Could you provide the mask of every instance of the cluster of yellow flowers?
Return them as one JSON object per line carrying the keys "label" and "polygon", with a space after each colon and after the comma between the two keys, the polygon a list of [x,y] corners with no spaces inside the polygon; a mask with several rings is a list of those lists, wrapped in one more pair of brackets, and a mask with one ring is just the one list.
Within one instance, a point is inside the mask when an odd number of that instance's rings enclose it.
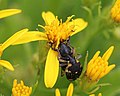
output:
{"label": "cluster of yellow flowers", "polygon": [[[59,22],[57,15],[56,17],[52,12],[47,11],[49,12],[43,12],[42,15],[46,25],[45,26],[39,25],[41,27],[45,30],[45,32],[33,31],[28,31],[28,29],[24,29],[17,32],[7,40],[3,43],[0,46],[0,65],[12,71],[14,71],[14,69],[11,63],[5,60],[1,60],[1,56],[2,56],[4,50],[11,45],[21,44],[26,43],[33,41],[42,40],[46,40],[52,44],[52,46],[50,46],[47,57],[45,67],[44,78],[44,82],[47,88],[52,88],[55,84],[57,80],[59,72],[59,67],[58,52],[52,49],[58,49],[59,44],[71,36],[72,36],[87,27],[88,23],[81,18],[78,18],[74,20],[72,19],[73,15],[67,18],[68,19],[64,22],[63,23],[61,19]],[[88,81],[94,82],[98,82],[100,78],[101,78],[110,72],[115,66],[115,64],[109,65],[108,60],[113,52],[114,46],[111,46],[104,54],[102,57],[100,55],[99,57],[100,51],[97,51],[93,57],[89,62],[87,65],[85,72],[82,78],[87,78]],[[20,84],[17,84],[17,80],[14,80],[13,86],[12,93],[13,96],[30,96],[30,95],[32,92],[32,87],[28,87],[24,85],[23,81],[22,80]],[[120,11],[116,9],[119,9],[120,0],[117,0],[111,11],[111,15],[115,20],[119,22],[120,21],[119,16]],[[21,12],[21,10],[17,9],[7,9],[5,10],[1,10],[0,13],[0,19],[8,16],[16,14]],[[67,95],[65,96],[72,96],[73,92],[73,84],[71,83],[68,88]],[[83,90],[88,89],[86,85],[88,83],[82,82],[80,86],[83,86]],[[55,91],[56,96],[60,96],[60,92],[58,88]],[[88,96],[94,96],[96,95],[92,94]],[[101,92],[98,96],[102,96]]]}

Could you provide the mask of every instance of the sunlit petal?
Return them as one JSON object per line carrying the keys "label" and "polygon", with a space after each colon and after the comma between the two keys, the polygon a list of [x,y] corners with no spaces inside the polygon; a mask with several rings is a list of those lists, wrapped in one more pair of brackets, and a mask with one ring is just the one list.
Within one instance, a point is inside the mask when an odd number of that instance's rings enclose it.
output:
{"label": "sunlit petal", "polygon": [[12,45],[20,44],[27,43],[32,41],[43,40],[47,40],[47,37],[45,33],[36,31],[28,31],[30,32],[26,32],[22,37],[15,41]]}
{"label": "sunlit petal", "polygon": [[104,54],[102,57],[100,55],[99,57],[100,51],[97,51],[96,53],[93,57],[88,64],[86,72],[86,76],[91,80],[93,81],[97,81],[104,76],[110,72],[115,66],[115,64],[109,65],[109,64],[108,60],[112,53],[114,48],[114,46],[111,46]]}
{"label": "sunlit petal", "polygon": [[58,53],[57,52],[52,50],[51,48],[48,53],[45,67],[44,80],[45,84],[47,88],[52,88],[55,84],[57,80],[59,69],[59,64],[58,57],[57,59]]}
{"label": "sunlit petal", "polygon": [[0,44],[0,58],[2,54],[3,53],[2,46]]}
{"label": "sunlit petal", "polygon": [[100,94],[99,92],[98,96],[102,96],[101,92]]}
{"label": "sunlit petal", "polygon": [[[100,93],[97,95],[96,96],[102,96],[102,94]],[[96,95],[94,94],[92,94],[90,95],[88,96],[94,96]]]}
{"label": "sunlit petal", "polygon": [[100,53],[100,51],[97,51],[93,57],[94,60],[97,59]]}
{"label": "sunlit petal", "polygon": [[7,47],[11,45],[17,40],[25,33],[29,30],[28,29],[24,29],[22,30],[21,30],[17,32],[7,40],[3,43],[1,47],[2,47],[2,50],[6,49]]}
{"label": "sunlit petal", "polygon": [[42,12],[42,16],[46,24],[46,25],[50,25],[53,21],[54,19],[55,21],[55,17],[53,13],[49,11],[47,12]]}
{"label": "sunlit petal", "polygon": [[105,71],[105,75],[109,73],[116,65],[114,64],[110,65]]}
{"label": "sunlit petal", "polygon": [[20,13],[22,11],[18,9],[7,9],[5,10],[1,10],[0,13],[0,19],[5,17],[9,16]]}
{"label": "sunlit petal", "polygon": [[57,88],[55,91],[55,96],[61,96],[59,89]]}
{"label": "sunlit petal", "polygon": [[114,46],[111,46],[104,54],[102,57],[102,59],[104,59],[106,61],[109,59],[114,49]]}
{"label": "sunlit petal", "polygon": [[92,95],[88,95],[91,96],[95,96],[95,94],[90,94]]}
{"label": "sunlit petal", "polygon": [[14,69],[12,65],[7,61],[3,60],[0,60],[0,65],[12,71],[14,71]]}
{"label": "sunlit petal", "polygon": [[76,19],[69,23],[71,24],[68,26],[75,25],[75,29],[74,27],[75,32],[72,33],[71,36],[79,32],[85,28],[86,26],[87,28],[88,23],[82,19],[80,18],[78,18]]}
{"label": "sunlit petal", "polygon": [[72,96],[73,92],[73,84],[71,82],[70,84],[67,91],[67,95],[65,96]]}

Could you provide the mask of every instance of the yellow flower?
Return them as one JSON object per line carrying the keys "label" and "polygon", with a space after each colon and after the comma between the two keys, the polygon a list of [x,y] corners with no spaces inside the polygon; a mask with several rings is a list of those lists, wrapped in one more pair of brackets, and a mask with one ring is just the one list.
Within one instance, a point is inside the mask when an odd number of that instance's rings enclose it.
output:
{"label": "yellow flower", "polygon": [[6,10],[1,10],[0,13],[0,19],[6,17],[16,14],[20,13],[22,11],[18,9],[4,9]]}
{"label": "yellow flower", "polygon": [[[98,96],[102,96],[101,92],[100,94],[99,92]],[[92,95],[88,95],[91,96],[95,96],[95,94],[90,94]]]}
{"label": "yellow flower", "polygon": [[[73,91],[74,87],[72,83],[71,82],[68,88],[66,96],[72,96],[73,95]],[[55,91],[55,96],[61,96],[59,89],[57,88]],[[100,94],[99,92],[98,96],[102,96],[101,92]],[[88,95],[91,96],[95,96],[95,94],[90,94],[92,95]]]}
{"label": "yellow flower", "polygon": [[120,0],[116,0],[115,4],[114,5],[111,10],[111,16],[114,21],[119,22],[120,22]]}
{"label": "yellow flower", "polygon": [[102,57],[100,55],[99,57],[100,51],[97,51],[96,53],[90,61],[87,66],[86,75],[89,79],[90,77],[90,80],[95,81],[97,81],[104,76],[110,72],[115,66],[115,64],[109,65],[108,67],[108,60],[112,53],[114,48],[114,46],[111,46],[104,54]]}
{"label": "yellow flower", "polygon": [[[71,82],[68,88],[66,96],[72,96],[73,92],[73,84]],[[59,89],[57,88],[55,91],[55,96],[61,96]]]}
{"label": "yellow flower", "polygon": [[0,46],[0,65],[1,65],[8,69],[12,71],[14,71],[14,69],[12,65],[7,61],[5,60],[1,60],[1,56],[3,52],[8,46],[12,45],[12,43],[13,43],[18,39],[24,34],[28,31],[28,29],[24,29],[22,30],[17,32],[7,40],[2,44]]}
{"label": "yellow flower", "polygon": [[108,83],[97,84],[100,79],[101,78],[108,74],[115,66],[115,64],[108,65],[109,63],[108,64],[108,59],[109,59],[114,49],[114,46],[112,46],[103,54],[102,58],[100,55],[99,57],[100,51],[97,51],[93,57],[88,63],[85,69],[85,65],[83,71],[84,69],[86,70],[81,77],[80,81],[79,79],[78,82],[78,89],[79,89],[88,94],[91,94],[95,92],[100,88],[103,86],[111,85]]}
{"label": "yellow flower", "polygon": [[24,36],[19,39],[15,42],[14,43],[13,45],[18,44],[26,43],[31,41],[42,40],[47,40],[50,45],[52,45],[49,47],[51,47],[48,53],[48,54],[45,67],[44,80],[46,87],[52,88],[55,84],[58,76],[59,68],[59,62],[57,58],[58,55],[56,51],[52,50],[53,49],[57,49],[59,44],[64,41],[69,37],[77,33],[82,30],[87,26],[87,21],[86,23],[83,19],[79,18],[78,18],[74,20],[70,21],[71,20],[73,16],[68,17],[66,21],[63,24],[62,19],[59,21],[57,16],[55,17],[53,13],[49,12],[44,12],[43,11],[42,16],[46,24],[45,26],[39,25],[40,26],[43,28],[44,28],[45,32],[32,31],[25,34],[24,35]]}
{"label": "yellow flower", "polygon": [[23,81],[21,79],[21,81],[18,85],[16,78],[13,83],[12,94],[12,96],[30,96],[32,92],[32,87],[25,86]]}

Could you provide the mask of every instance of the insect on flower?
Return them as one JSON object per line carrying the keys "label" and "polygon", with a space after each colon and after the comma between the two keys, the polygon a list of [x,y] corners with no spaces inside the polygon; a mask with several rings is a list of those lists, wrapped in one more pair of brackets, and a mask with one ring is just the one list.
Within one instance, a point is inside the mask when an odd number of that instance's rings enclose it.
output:
{"label": "insect on flower", "polygon": [[71,80],[76,80],[80,76],[82,71],[82,67],[80,63],[76,58],[74,55],[74,48],[70,46],[70,40],[69,37],[67,41],[66,39],[66,41],[59,44],[58,49],[58,54],[59,52],[58,57],[58,58],[61,69],[62,69],[61,73],[61,75],[63,70],[63,73],[65,73],[68,80],[73,81]]}
{"label": "insect on flower", "polygon": [[41,25],[38,25],[44,29],[44,32],[37,31],[33,31],[25,33],[20,39],[15,41],[13,45],[27,43],[32,41],[43,40],[47,40],[48,43],[51,44],[48,53],[46,60],[44,75],[44,81],[47,88],[52,88],[55,84],[57,80],[59,71],[59,62],[57,56],[58,58],[58,52],[54,50],[58,50],[58,47],[60,43],[65,41],[68,38],[81,31],[86,27],[87,27],[88,23],[81,18],[72,19],[73,15],[68,17],[66,21],[64,23],[61,18],[59,21],[58,16],[56,16],[51,12],[47,11],[49,12],[44,12],[43,11],[42,16],[45,22],[45,26]]}

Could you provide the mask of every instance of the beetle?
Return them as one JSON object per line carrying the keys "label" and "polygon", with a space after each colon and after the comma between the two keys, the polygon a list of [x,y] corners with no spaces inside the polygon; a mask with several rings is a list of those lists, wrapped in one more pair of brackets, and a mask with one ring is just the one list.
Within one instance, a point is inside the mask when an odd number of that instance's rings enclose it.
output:
{"label": "beetle", "polygon": [[74,55],[75,53],[74,49],[70,44],[69,38],[67,41],[63,42],[62,42],[59,44],[57,52],[59,53],[58,58],[60,65],[60,66],[62,70],[66,75],[66,78],[71,81],[76,80],[81,74],[83,68],[82,68],[81,64],[78,60]]}

